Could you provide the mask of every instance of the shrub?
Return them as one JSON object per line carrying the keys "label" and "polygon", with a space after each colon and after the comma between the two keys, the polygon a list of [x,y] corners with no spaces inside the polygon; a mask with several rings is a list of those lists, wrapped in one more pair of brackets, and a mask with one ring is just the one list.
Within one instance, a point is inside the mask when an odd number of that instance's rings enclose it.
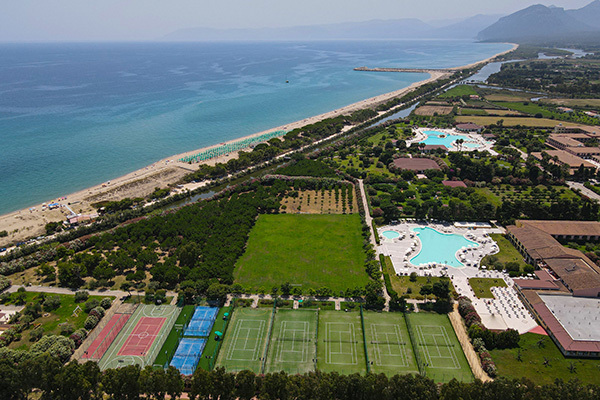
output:
{"label": "shrub", "polygon": [[42,326],[41,325],[31,330],[29,334],[29,341],[34,342],[40,340],[44,333],[44,330]]}
{"label": "shrub", "polygon": [[61,300],[60,296],[49,296],[44,300],[43,305],[44,310],[48,312],[51,311],[58,309],[61,305]]}
{"label": "shrub", "polygon": [[71,334],[75,331],[75,328],[73,324],[69,323],[64,323],[60,325],[60,329],[61,335],[65,336],[69,336]]}
{"label": "shrub", "polygon": [[92,310],[91,310],[89,314],[90,316],[94,316],[99,320],[100,320],[104,317],[105,313],[105,309],[99,306],[97,307],[96,307]]}
{"label": "shrub", "polygon": [[107,310],[111,307],[112,303],[112,301],[110,298],[106,297],[100,301],[100,305],[103,309]]}
{"label": "shrub", "polygon": [[93,309],[99,306],[100,303],[99,300],[95,299],[91,299],[87,301],[86,301],[83,308],[86,313],[88,313]]}
{"label": "shrub", "polygon": [[51,355],[58,358],[63,362],[66,362],[71,356],[75,348],[75,344],[71,339],[58,335],[45,335],[37,342],[30,347],[30,352],[35,353],[40,353],[47,352]]}
{"label": "shrub", "polygon": [[90,330],[94,328],[98,323],[99,321],[97,317],[93,315],[89,315],[85,321],[84,324],[84,328],[88,330]]}
{"label": "shrub", "polygon": [[87,337],[88,333],[85,329],[81,328],[71,334],[70,338],[74,343],[76,347],[79,347],[85,338]]}
{"label": "shrub", "polygon": [[75,293],[75,302],[79,303],[82,302],[86,301],[89,297],[89,293],[86,291],[79,291]]}

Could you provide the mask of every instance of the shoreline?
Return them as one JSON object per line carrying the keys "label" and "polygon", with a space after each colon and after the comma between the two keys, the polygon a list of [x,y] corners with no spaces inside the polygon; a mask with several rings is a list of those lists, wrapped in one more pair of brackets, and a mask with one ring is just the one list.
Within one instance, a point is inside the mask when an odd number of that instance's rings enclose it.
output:
{"label": "shoreline", "polygon": [[[44,226],[49,222],[61,221],[71,214],[91,214],[96,211],[90,204],[102,201],[114,201],[126,198],[144,197],[151,193],[155,187],[164,187],[178,181],[186,175],[197,170],[201,164],[215,165],[237,157],[238,151],[199,163],[189,164],[177,160],[181,158],[208,150],[227,144],[281,130],[289,131],[330,118],[383,103],[393,98],[402,96],[421,86],[449,76],[449,73],[437,72],[430,72],[428,78],[414,83],[404,88],[359,101],[331,111],[228,141],[170,156],[157,161],[147,166],[97,185],[92,186],[64,196],[59,199],[54,199],[15,211],[0,215],[0,231],[7,230],[8,237],[0,238],[0,248],[11,242],[26,240],[26,238],[39,236],[45,233]],[[513,44],[513,48],[476,62],[464,66],[449,68],[449,70],[458,70],[479,65],[516,49],[519,45]],[[57,209],[51,210],[43,206],[55,201],[61,205]],[[190,190],[203,186],[200,184],[191,184]]]}

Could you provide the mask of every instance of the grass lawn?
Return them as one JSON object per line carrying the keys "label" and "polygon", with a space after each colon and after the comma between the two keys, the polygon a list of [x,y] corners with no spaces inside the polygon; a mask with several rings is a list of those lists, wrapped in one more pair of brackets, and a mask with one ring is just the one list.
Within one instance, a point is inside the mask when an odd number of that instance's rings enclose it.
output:
{"label": "grass lawn", "polygon": [[170,361],[177,348],[179,338],[182,334],[180,330],[175,327],[178,325],[185,325],[192,317],[194,312],[195,306],[191,305],[185,305],[182,309],[175,323],[166,339],[153,364],[165,365]]}
{"label": "grass lawn", "polygon": [[[73,313],[77,306],[83,308],[84,302],[80,303],[75,303],[75,295],[67,295],[33,292],[26,292],[26,303],[34,303],[42,298],[43,294],[47,297],[54,296],[59,296],[61,300],[61,304],[59,308],[49,312],[42,310],[41,314],[42,316],[33,321],[29,329],[23,331],[21,340],[12,342],[9,347],[14,349],[19,348],[24,349],[28,348],[33,342],[29,342],[29,334],[33,328],[39,324],[43,325],[44,334],[61,334],[61,329],[60,324],[69,323],[73,325],[76,330],[82,327],[88,315],[83,310],[78,313],[78,316],[74,316]],[[88,300],[93,299],[100,300],[105,297],[115,298],[111,296],[89,296]]]}
{"label": "grass lawn", "polygon": [[[412,299],[423,299],[424,297],[418,293],[422,287],[426,285],[432,285],[436,282],[448,278],[434,277],[417,277],[415,282],[411,282],[409,276],[397,276],[393,267],[390,257],[385,257],[385,270],[388,274],[393,288],[398,294],[400,296],[405,295]],[[454,292],[455,290],[451,282],[450,283],[451,292]]]}
{"label": "grass lawn", "polygon": [[498,234],[491,234],[490,237],[499,245],[500,252],[496,254],[491,256],[487,256],[483,258],[481,264],[484,265],[490,265],[489,257],[496,257],[498,261],[504,264],[511,261],[519,263],[521,271],[526,264],[523,259],[523,256],[519,252],[513,245],[504,235]]}
{"label": "grass lawn", "polygon": [[440,98],[445,98],[458,97],[466,95],[477,95],[477,93],[473,87],[469,85],[458,85],[453,88],[445,92],[438,96]]}
{"label": "grass lawn", "polygon": [[257,291],[261,288],[268,291],[273,287],[287,282],[302,289],[328,287],[336,294],[345,289],[365,285],[370,281],[364,269],[365,255],[362,246],[361,220],[359,214],[345,215],[322,215],[281,214],[277,215],[260,215],[250,234],[246,250],[237,263],[234,273],[235,282],[250,290]]}
{"label": "grass lawn", "polygon": [[546,103],[563,106],[572,107],[582,107],[593,108],[600,107],[600,99],[541,99],[539,103]]}
{"label": "grass lawn", "polygon": [[544,118],[548,118],[552,116],[557,116],[558,114],[546,109],[542,107],[536,103],[528,102],[495,102],[495,104],[501,107],[504,107],[527,114],[535,115],[539,113],[543,115]]}
{"label": "grass lawn", "polygon": [[469,282],[475,294],[479,298],[495,298],[490,289],[493,287],[505,287],[507,286],[506,282],[502,279],[496,278],[470,278]]}
{"label": "grass lawn", "polygon": [[[521,336],[519,348],[515,349],[495,350],[490,351],[493,359],[497,366],[498,375],[511,379],[527,378],[537,384],[552,384],[557,378],[565,381],[576,378],[583,384],[597,384],[600,371],[600,360],[565,358],[551,339],[546,336],[531,333],[527,333]],[[571,363],[575,368],[574,373],[569,370]],[[517,360],[520,348],[522,361]],[[548,366],[543,365],[546,358],[548,362]],[[540,339],[542,347],[538,346]]]}
{"label": "grass lawn", "polygon": [[324,372],[336,372],[347,375],[354,373],[366,374],[366,364],[363,334],[361,326],[360,312],[328,311],[321,311],[319,313],[317,347],[317,363],[318,369]]}
{"label": "grass lawn", "polygon": [[503,117],[481,116],[458,116],[454,119],[459,123],[466,123],[470,122],[485,126],[498,123],[498,121],[502,120],[504,126],[514,126],[519,125],[529,127],[554,127],[560,123],[560,121],[542,118],[524,117]]}

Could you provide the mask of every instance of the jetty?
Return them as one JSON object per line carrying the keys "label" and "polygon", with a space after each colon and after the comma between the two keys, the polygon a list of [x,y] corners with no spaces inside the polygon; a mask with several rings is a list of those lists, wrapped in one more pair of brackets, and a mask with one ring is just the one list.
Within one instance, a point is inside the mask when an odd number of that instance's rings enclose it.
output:
{"label": "jetty", "polygon": [[422,68],[387,68],[389,67],[381,68],[378,67],[374,68],[364,66],[360,67],[354,68],[354,71],[380,72],[398,72],[421,73],[452,73],[456,71],[455,69],[436,69],[426,68],[428,69]]}

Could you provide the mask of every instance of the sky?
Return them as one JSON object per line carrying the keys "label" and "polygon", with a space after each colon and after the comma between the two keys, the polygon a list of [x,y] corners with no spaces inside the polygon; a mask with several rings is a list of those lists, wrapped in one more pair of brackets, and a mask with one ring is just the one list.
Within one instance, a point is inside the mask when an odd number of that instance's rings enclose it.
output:
{"label": "sky", "polygon": [[533,4],[539,3],[572,9],[587,5],[592,0],[553,0],[549,3],[537,0],[329,0],[0,0],[0,42],[40,41],[139,41],[158,40],[165,35],[180,29],[201,27],[218,28],[249,28],[309,25],[378,19],[418,18],[425,21],[466,17],[478,14],[509,14]]}

